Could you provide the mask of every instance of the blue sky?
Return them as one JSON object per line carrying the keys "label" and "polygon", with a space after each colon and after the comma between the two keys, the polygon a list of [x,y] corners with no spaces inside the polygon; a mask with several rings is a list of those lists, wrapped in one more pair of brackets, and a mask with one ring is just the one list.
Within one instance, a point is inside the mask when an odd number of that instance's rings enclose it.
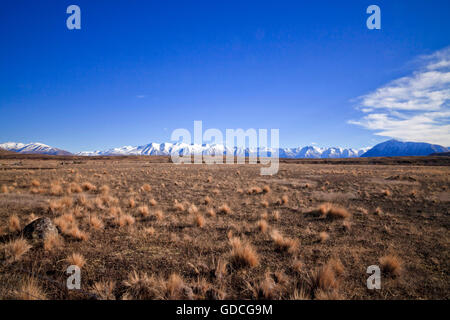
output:
{"label": "blue sky", "polygon": [[[0,7],[0,142],[41,142],[72,152],[169,141],[171,132],[178,127],[193,130],[193,120],[202,120],[204,128],[280,128],[280,146],[289,147],[316,144],[320,146],[366,147],[392,137],[450,144],[449,83],[450,7],[450,1],[191,1],[61,1],[40,1],[4,0]],[[81,30],[68,30],[66,9],[71,3],[81,7]],[[381,8],[381,30],[368,30],[366,8],[375,3]],[[420,96],[414,101],[404,104],[418,92]]]}

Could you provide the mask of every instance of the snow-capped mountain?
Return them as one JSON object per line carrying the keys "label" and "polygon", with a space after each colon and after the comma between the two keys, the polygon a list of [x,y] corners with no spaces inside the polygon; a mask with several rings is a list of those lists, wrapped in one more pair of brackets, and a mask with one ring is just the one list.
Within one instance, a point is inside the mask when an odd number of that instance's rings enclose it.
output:
{"label": "snow-capped mountain", "polygon": [[450,151],[448,148],[438,145],[431,144],[427,143],[411,142],[404,142],[393,139],[376,145],[365,153],[360,156],[363,157],[373,157],[406,156],[425,156],[429,155],[433,153],[439,153],[446,152]]}
{"label": "snow-capped mountain", "polygon": [[185,154],[200,154],[207,155],[230,154],[238,156],[248,156],[249,154],[266,155],[270,155],[278,151],[279,157],[286,158],[331,158],[358,157],[369,149],[367,148],[362,149],[326,148],[321,148],[314,146],[308,146],[301,148],[279,148],[278,150],[269,148],[261,148],[253,149],[236,147],[231,149],[223,145],[209,144],[198,145],[200,144],[170,143],[152,143],[136,147],[130,146],[126,146],[100,151],[89,151],[77,153],[77,155],[85,156],[106,155],[170,155],[173,153],[182,155]]}
{"label": "snow-capped mountain", "polygon": [[71,153],[60,149],[51,147],[47,145],[40,143],[28,143],[28,144],[12,142],[8,142],[6,143],[0,144],[0,149],[4,149],[10,151],[27,154],[36,154],[59,155],[71,155]]}

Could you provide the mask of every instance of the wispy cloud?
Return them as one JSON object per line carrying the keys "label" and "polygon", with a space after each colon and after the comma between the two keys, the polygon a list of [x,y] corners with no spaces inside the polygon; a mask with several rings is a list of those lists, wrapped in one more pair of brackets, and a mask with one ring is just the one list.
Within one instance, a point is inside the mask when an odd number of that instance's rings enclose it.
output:
{"label": "wispy cloud", "polygon": [[147,96],[145,95],[137,95],[136,98],[141,99],[145,98]]}
{"label": "wispy cloud", "polygon": [[350,120],[349,123],[359,125],[370,130],[374,130],[376,135],[411,141],[421,141],[450,146],[450,46],[431,55],[419,57],[419,68],[410,75],[394,80],[372,92],[359,98],[358,109],[365,114],[360,120]]}

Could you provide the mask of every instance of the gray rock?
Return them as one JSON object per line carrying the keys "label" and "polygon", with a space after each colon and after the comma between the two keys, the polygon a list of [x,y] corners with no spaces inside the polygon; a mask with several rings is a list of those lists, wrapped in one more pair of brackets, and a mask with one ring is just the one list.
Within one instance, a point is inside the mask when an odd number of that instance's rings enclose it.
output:
{"label": "gray rock", "polygon": [[26,238],[31,239],[45,239],[48,235],[53,234],[58,234],[58,229],[50,219],[46,217],[42,217],[44,218],[39,218],[26,225],[23,230],[23,234]]}

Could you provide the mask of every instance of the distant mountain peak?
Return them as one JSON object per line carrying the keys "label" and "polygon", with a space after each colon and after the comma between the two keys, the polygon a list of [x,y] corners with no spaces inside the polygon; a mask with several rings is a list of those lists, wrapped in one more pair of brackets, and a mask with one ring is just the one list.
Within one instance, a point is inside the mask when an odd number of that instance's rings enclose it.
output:
{"label": "distant mountain peak", "polygon": [[431,144],[423,142],[410,142],[400,141],[395,139],[391,139],[376,145],[365,153],[360,156],[363,157],[379,157],[402,156],[426,156],[434,153],[449,152],[448,148],[439,145]]}

